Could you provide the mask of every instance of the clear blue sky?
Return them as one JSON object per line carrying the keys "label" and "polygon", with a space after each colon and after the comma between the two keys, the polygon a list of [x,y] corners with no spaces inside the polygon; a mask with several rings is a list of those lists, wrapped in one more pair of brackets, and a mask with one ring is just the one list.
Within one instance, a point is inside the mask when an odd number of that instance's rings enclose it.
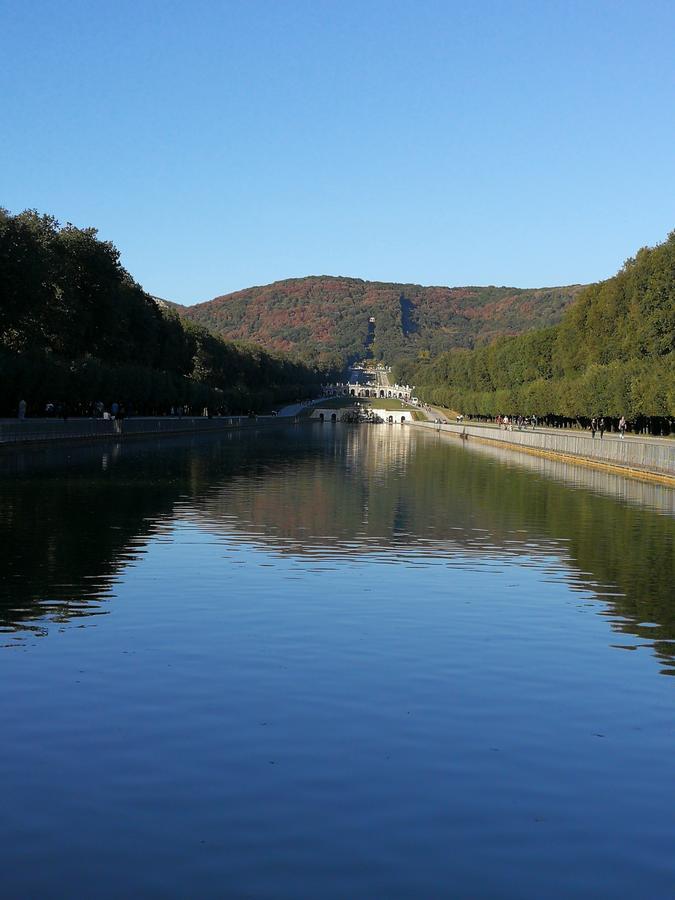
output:
{"label": "clear blue sky", "polygon": [[149,292],[188,303],[255,284],[306,274],[345,274],[371,279],[439,284],[548,285],[592,281],[609,276],[641,246],[663,240],[675,224],[675,7],[672,0],[628,2],[482,2],[270,0],[194,2],[0,0],[2,134],[0,138],[0,204],[14,212],[33,207],[79,225],[94,225],[120,248],[124,265]]}

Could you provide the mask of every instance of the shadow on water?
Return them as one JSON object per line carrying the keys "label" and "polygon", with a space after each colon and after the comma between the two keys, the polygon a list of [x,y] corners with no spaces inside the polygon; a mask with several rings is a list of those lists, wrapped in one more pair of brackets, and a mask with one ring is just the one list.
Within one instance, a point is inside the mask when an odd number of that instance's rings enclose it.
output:
{"label": "shadow on water", "polygon": [[0,626],[4,630],[27,629],[39,634],[47,633],[47,622],[62,622],[74,618],[105,613],[103,601],[110,594],[116,577],[143,553],[145,545],[169,527],[174,520],[176,508],[187,502],[197,503],[217,478],[221,481],[235,475],[255,474],[259,467],[252,446],[237,432],[228,432],[215,439],[198,436],[126,443],[82,444],[66,448],[49,446],[5,451],[0,458],[0,557],[3,575],[0,585]]}
{"label": "shadow on water", "polygon": [[488,448],[477,449],[407,429],[380,427],[316,427],[133,443],[4,452],[0,460],[0,541],[3,577],[0,593],[0,626],[3,631],[45,633],[51,623],[105,613],[117,577],[136,562],[150,541],[164,539],[176,523],[184,522],[221,538],[245,542],[269,552],[307,557],[355,557],[421,564],[433,557],[455,567],[507,556],[538,566],[553,558],[574,588],[597,595],[614,630],[650,644],[672,674],[675,661],[675,604],[672,599],[674,530],[673,491],[616,476]]}

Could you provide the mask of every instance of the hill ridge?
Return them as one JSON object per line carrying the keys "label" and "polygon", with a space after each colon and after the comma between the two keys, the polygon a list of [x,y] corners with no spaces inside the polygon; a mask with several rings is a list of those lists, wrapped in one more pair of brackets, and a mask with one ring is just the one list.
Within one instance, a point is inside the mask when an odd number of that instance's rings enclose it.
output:
{"label": "hill ridge", "polygon": [[[254,341],[269,349],[299,352],[309,358],[332,357],[334,362],[371,356],[391,360],[439,353],[457,347],[472,348],[503,334],[517,334],[534,328],[558,323],[563,311],[582,289],[583,285],[525,288],[489,285],[449,286],[367,280],[350,276],[308,275],[284,279],[223,294],[190,306],[178,306],[181,315],[230,340]],[[375,318],[375,340],[369,340],[368,322]]]}

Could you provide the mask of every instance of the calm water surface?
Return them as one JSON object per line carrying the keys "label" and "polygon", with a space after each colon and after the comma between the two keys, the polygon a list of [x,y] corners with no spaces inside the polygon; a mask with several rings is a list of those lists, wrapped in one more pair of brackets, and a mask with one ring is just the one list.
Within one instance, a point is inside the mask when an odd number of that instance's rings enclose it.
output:
{"label": "calm water surface", "polygon": [[313,427],[149,442],[0,454],[0,773],[0,893],[3,898],[410,898],[673,897],[675,890],[675,604],[673,597],[674,496],[667,489],[505,452],[472,449],[448,439],[399,427]]}

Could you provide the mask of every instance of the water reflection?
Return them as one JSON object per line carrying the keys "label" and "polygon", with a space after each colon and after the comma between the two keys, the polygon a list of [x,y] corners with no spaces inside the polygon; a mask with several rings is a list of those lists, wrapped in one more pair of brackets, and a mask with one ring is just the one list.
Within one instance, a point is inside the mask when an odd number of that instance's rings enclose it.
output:
{"label": "water reflection", "polygon": [[45,633],[50,623],[104,613],[117,576],[140,557],[151,540],[170,539],[170,529],[183,522],[225,542],[235,541],[313,562],[334,558],[373,558],[399,564],[465,566],[506,557],[551,563],[553,574],[603,599],[601,610],[616,631],[632,637],[617,642],[628,647],[648,643],[673,672],[675,609],[673,598],[673,492],[666,488],[578,467],[486,448],[474,448],[407,428],[317,426],[247,434],[185,438],[163,441],[6,453],[2,458],[4,478],[0,482],[0,542],[3,572],[0,600],[0,625],[4,631]]}

